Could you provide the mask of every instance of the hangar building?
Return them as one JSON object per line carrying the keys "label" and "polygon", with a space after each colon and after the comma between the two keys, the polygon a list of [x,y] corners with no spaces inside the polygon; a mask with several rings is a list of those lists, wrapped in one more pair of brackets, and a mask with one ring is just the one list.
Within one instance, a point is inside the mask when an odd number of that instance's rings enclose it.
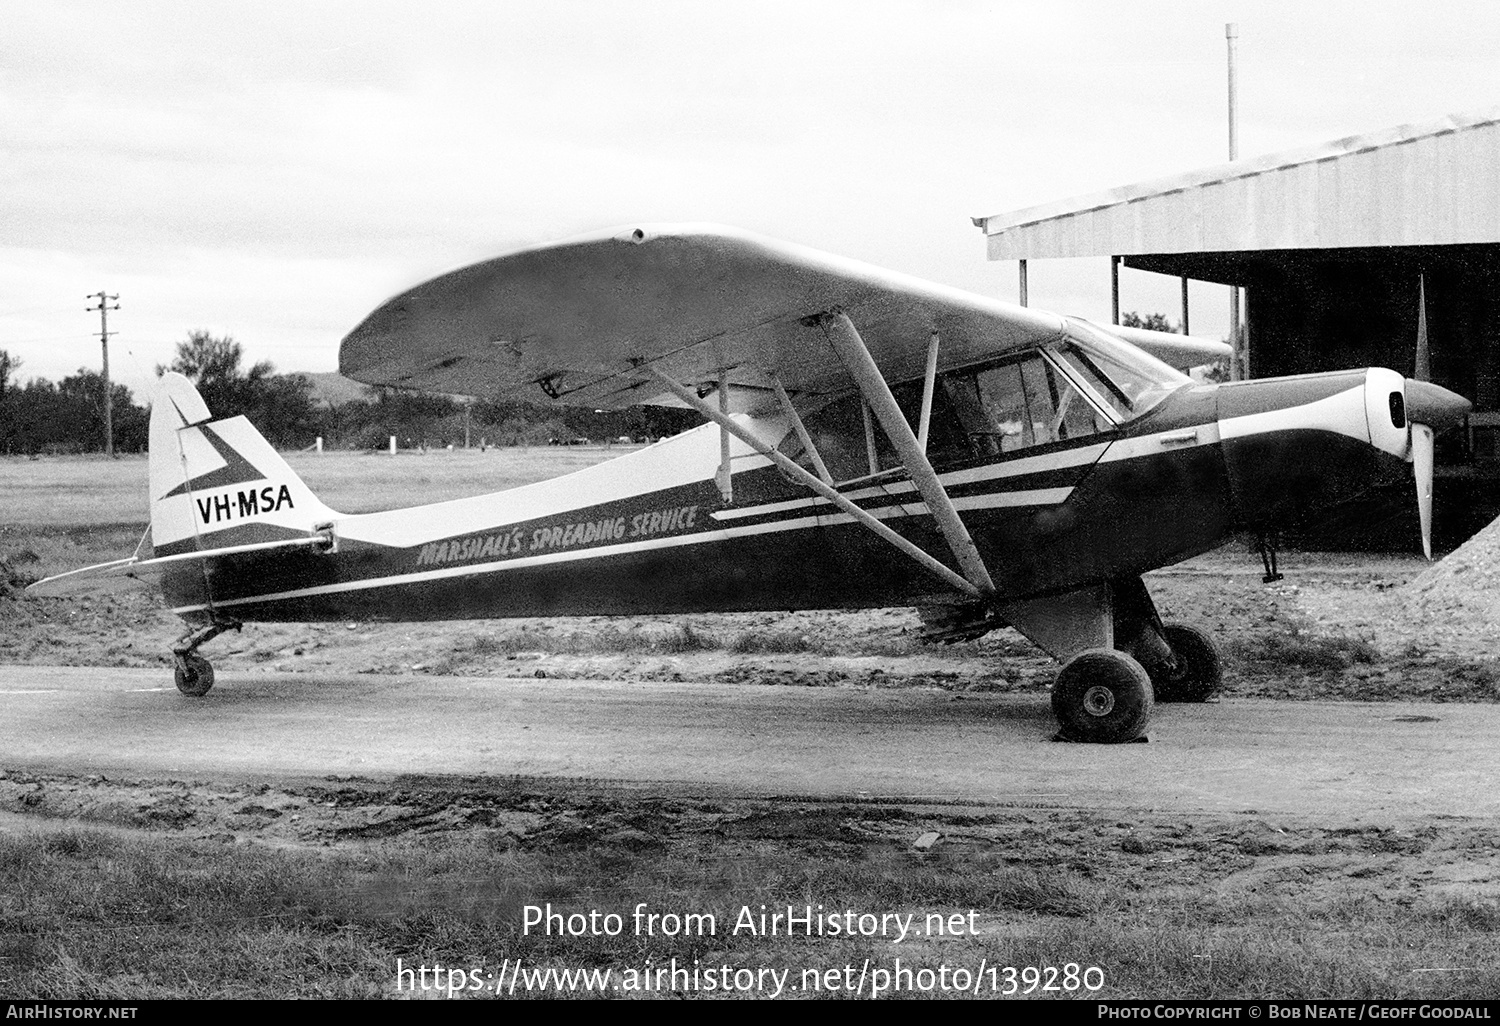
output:
{"label": "hangar building", "polygon": [[1264,377],[1378,364],[1412,374],[1423,292],[1433,380],[1475,401],[1467,428],[1439,444],[1438,535],[1453,544],[1500,513],[1500,107],[1217,166],[975,220],[987,236],[989,260],[1020,260],[1024,303],[1025,261],[1050,257],[1112,256],[1117,314],[1119,265],[1183,278],[1183,319],[1188,322],[1187,279],[1242,286],[1246,300],[1245,359],[1251,376]]}

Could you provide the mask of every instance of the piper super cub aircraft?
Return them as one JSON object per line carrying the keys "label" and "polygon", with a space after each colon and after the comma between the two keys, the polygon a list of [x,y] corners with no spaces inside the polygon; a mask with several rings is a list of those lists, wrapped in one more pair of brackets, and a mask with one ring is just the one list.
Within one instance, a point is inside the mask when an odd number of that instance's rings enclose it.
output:
{"label": "piper super cub aircraft", "polygon": [[1146,729],[1154,701],[1202,701],[1219,686],[1219,661],[1211,639],[1193,627],[1162,623],[1140,575],[1218,546],[1234,531],[1265,532],[1415,470],[1428,532],[1433,431],[1460,420],[1470,404],[1450,391],[1377,368],[1217,385],[1196,383],[1177,370],[1223,357],[1223,344],[1087,322],[1028,309],[731,229],[702,225],[646,225],[530,248],[443,275],[386,302],[342,341],[340,372],[360,382],[441,393],[516,398],[613,410],[644,402],[694,408],[711,423],[557,480],[418,508],[345,516],[323,505],[243,416],[215,421],[187,379],[165,374],[150,417],[150,529],[134,557],[40,582],[32,590],[53,593],[100,573],[159,581],[170,607],[195,627],[174,646],[178,688],[202,696],[214,677],[198,646],[242,621],[394,620],[918,606],[933,640],[968,638],[1010,624],[1062,662],[1051,701],[1065,737],[1102,743],[1134,739]]}

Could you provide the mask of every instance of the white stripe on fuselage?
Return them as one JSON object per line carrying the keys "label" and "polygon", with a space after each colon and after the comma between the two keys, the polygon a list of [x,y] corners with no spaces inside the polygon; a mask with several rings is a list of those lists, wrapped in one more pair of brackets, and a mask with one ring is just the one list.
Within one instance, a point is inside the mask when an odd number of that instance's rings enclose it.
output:
{"label": "white stripe on fuselage", "polygon": [[[1109,447],[1109,443],[1101,442],[1063,451],[1002,461],[939,475],[939,480],[946,488],[1094,463]],[[718,511],[711,514],[715,520],[730,520],[771,514],[801,508],[812,508],[831,505],[830,501],[819,495],[747,507]],[[903,479],[844,492],[845,497],[855,501],[882,496],[916,492],[916,486],[910,479]],[[1048,500],[1041,500],[1035,503],[1015,503],[1019,504],[1046,504]],[[1043,489],[1035,492],[1051,492],[1059,489]],[[1012,494],[1023,495],[1031,492],[1017,492]]]}
{"label": "white stripe on fuselage", "polygon": [[1190,449],[1220,442],[1219,425],[1215,421],[1202,424],[1164,431],[1136,437],[1119,439],[1111,445],[1099,462],[1108,463]]}

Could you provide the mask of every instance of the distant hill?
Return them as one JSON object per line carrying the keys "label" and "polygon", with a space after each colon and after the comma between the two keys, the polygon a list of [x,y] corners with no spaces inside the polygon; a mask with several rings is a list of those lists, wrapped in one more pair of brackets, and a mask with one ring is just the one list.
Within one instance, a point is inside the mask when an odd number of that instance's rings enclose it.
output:
{"label": "distant hill", "polygon": [[369,399],[369,387],[344,377],[337,372],[298,372],[312,383],[312,399],[316,404],[336,407],[352,401],[365,401]]}

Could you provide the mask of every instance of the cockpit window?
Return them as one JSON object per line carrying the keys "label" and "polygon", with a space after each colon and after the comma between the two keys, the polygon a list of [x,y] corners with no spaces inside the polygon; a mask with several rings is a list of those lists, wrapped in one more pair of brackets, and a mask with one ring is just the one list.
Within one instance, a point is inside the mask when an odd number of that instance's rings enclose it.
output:
{"label": "cockpit window", "polygon": [[[1113,429],[1113,421],[1083,391],[1049,359],[1034,351],[985,366],[963,368],[939,374],[935,383],[927,446],[928,459],[939,468],[970,460],[1003,455],[1047,444],[1071,441]],[[876,422],[868,432],[863,400],[858,396],[847,396],[805,416],[805,426],[835,482],[855,480],[899,467],[900,462],[883,429]],[[914,434],[920,433],[921,380],[897,385],[891,391]],[[782,445],[783,452],[811,471],[815,466],[794,432]],[[1113,394],[1101,380],[1089,388]]]}
{"label": "cockpit window", "polygon": [[956,372],[943,376],[942,383],[954,393],[971,397],[971,401],[955,403],[975,455],[992,455],[1048,443],[1069,440],[1107,430],[1112,426],[1064,376],[1039,354],[1033,354],[977,371]]}
{"label": "cockpit window", "polygon": [[[830,474],[836,482],[855,480],[900,467],[900,459],[884,430],[872,413],[867,412],[862,396],[847,396],[805,416],[804,424]],[[929,427],[927,454],[930,461],[939,466],[970,458],[971,452],[940,379],[934,395]],[[896,385],[891,391],[914,434],[919,431],[922,381]],[[788,435],[781,447],[782,452],[809,470],[815,470],[815,465],[796,434]],[[870,450],[871,440],[874,444],[873,461]]]}
{"label": "cockpit window", "polygon": [[[871,471],[864,422],[863,401],[857,396],[849,396],[831,404],[805,418],[805,426],[827,469],[837,483],[869,475]],[[803,448],[797,435],[792,433],[782,445],[782,451],[808,470],[815,469],[809,453]],[[877,442],[885,437],[878,427],[874,425]]]}

